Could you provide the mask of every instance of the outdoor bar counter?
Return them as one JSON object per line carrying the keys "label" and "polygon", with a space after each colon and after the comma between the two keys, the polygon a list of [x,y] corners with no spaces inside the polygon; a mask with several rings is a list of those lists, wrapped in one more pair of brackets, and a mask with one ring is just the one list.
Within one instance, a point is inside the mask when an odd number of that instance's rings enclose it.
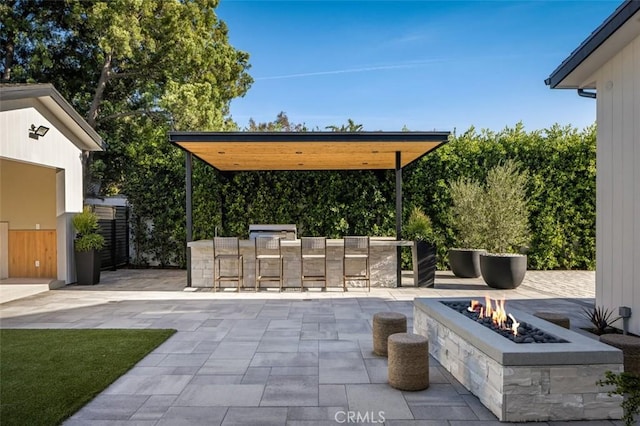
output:
{"label": "outdoor bar counter", "polygon": [[[370,237],[370,274],[372,287],[397,287],[397,246],[408,247],[413,246],[413,241],[399,241],[392,237]],[[188,246],[191,251],[191,276],[193,287],[213,287],[213,240],[208,240],[189,241]],[[300,239],[287,240],[283,239],[280,244],[284,261],[284,288],[301,288],[301,274]],[[327,239],[327,287],[342,289],[343,259],[344,243],[342,239]],[[255,246],[253,240],[240,240],[240,252],[243,256],[244,278],[244,287],[250,289],[255,288]],[[322,270],[321,262],[309,264],[305,262],[305,273]],[[347,282],[347,288],[361,287],[367,284],[362,281]],[[323,282],[306,282],[304,288],[323,287]],[[262,282],[260,288],[277,287],[277,282],[266,283]],[[222,283],[228,287],[236,287],[235,283]]]}

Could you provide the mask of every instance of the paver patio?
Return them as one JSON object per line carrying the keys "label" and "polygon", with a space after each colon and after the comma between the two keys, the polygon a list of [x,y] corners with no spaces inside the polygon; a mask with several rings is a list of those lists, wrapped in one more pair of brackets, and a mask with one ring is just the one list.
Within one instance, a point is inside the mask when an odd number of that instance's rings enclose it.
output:
{"label": "paver patio", "polygon": [[[370,293],[360,290],[345,292],[272,292],[214,293],[207,291],[184,291],[186,272],[174,270],[121,270],[103,272],[101,284],[90,287],[72,286],[0,304],[0,328],[176,328],[178,332],[68,420],[65,425],[239,425],[332,425],[348,423],[350,412],[353,420],[366,420],[373,424],[400,425],[504,425],[432,358],[430,364],[430,388],[419,392],[401,392],[386,385],[386,359],[372,354],[371,322],[374,313],[380,311],[404,312],[412,328],[412,302],[415,297],[506,297],[509,306],[528,312],[540,310],[561,312],[570,316],[574,330],[589,323],[581,316],[581,307],[594,304],[594,272],[576,271],[528,272],[525,282],[516,290],[504,291],[490,289],[479,279],[459,279],[446,272],[438,273],[435,288],[372,289]],[[616,421],[568,422],[568,424],[610,425],[623,423]],[[559,425],[567,422],[546,422],[538,425]]]}

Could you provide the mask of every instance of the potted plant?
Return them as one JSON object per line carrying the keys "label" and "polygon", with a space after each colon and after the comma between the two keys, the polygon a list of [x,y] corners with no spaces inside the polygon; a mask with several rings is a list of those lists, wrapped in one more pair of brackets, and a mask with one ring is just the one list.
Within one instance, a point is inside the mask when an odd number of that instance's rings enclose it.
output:
{"label": "potted plant", "polygon": [[91,285],[99,283],[100,279],[100,251],[104,245],[104,240],[103,236],[97,233],[98,225],[98,216],[87,207],[85,207],[82,213],[75,215],[73,219],[73,225],[76,231],[76,237],[74,242],[76,270],[76,279],[78,284],[83,285]]}
{"label": "potted plant", "polygon": [[452,227],[456,232],[456,242],[459,248],[451,248],[448,252],[449,265],[454,275],[463,278],[475,278],[480,276],[479,254],[486,252],[482,247],[482,227],[483,217],[481,204],[483,196],[483,188],[475,181],[462,177],[450,183],[450,195],[452,199],[452,206],[450,210]]}
{"label": "potted plant", "polygon": [[436,235],[432,227],[431,219],[420,208],[416,206],[412,210],[405,228],[405,235],[414,242],[412,249],[412,256],[414,276],[414,285],[417,287],[434,287],[436,264]]}
{"label": "potted plant", "polygon": [[490,287],[504,289],[512,289],[518,287],[524,278],[527,267],[527,255],[520,253],[529,240],[529,227],[528,223],[529,211],[526,193],[527,173],[518,171],[518,163],[509,160],[488,171],[483,199],[480,204],[483,218],[481,235],[484,247],[489,251],[480,255],[480,268],[483,279]]}

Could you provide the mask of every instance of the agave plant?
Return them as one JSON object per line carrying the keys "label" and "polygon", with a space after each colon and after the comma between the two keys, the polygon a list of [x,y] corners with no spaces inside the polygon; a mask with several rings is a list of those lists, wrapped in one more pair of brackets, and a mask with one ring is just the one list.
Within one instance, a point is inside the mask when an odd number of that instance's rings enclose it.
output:
{"label": "agave plant", "polygon": [[618,317],[612,320],[613,312],[608,309],[601,307],[595,307],[591,309],[583,308],[584,315],[593,325],[595,334],[600,335],[604,334],[612,328],[611,324],[622,318]]}

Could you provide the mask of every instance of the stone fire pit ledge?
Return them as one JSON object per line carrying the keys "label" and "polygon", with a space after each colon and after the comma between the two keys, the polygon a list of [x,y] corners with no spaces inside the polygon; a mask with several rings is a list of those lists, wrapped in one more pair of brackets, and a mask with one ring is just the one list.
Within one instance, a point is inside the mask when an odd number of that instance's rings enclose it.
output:
{"label": "stone fire pit ledge", "polygon": [[[423,313],[446,326],[495,361],[504,366],[553,365],[598,364],[620,364],[624,361],[622,351],[615,348],[520,311],[510,309],[507,300],[506,307],[507,312],[512,313],[518,322],[526,322],[548,333],[567,341],[569,343],[516,343],[461,314],[440,302],[442,301],[471,300],[458,298],[437,299],[418,298],[414,299],[414,309]],[[414,320],[414,333],[426,335],[430,340],[434,337],[428,335],[428,329]]]}
{"label": "stone fire pit ledge", "polygon": [[414,300],[414,332],[428,337],[430,354],[501,421],[514,422],[618,419],[622,417],[621,396],[607,394],[608,389],[600,386],[596,383],[604,377],[606,371],[620,372],[623,368],[622,351],[530,315],[511,309],[507,300],[506,310],[514,315],[518,321],[524,322],[567,341],[567,343],[516,343],[443,304],[441,300],[464,300],[466,305],[467,299],[432,299],[420,298]]}

